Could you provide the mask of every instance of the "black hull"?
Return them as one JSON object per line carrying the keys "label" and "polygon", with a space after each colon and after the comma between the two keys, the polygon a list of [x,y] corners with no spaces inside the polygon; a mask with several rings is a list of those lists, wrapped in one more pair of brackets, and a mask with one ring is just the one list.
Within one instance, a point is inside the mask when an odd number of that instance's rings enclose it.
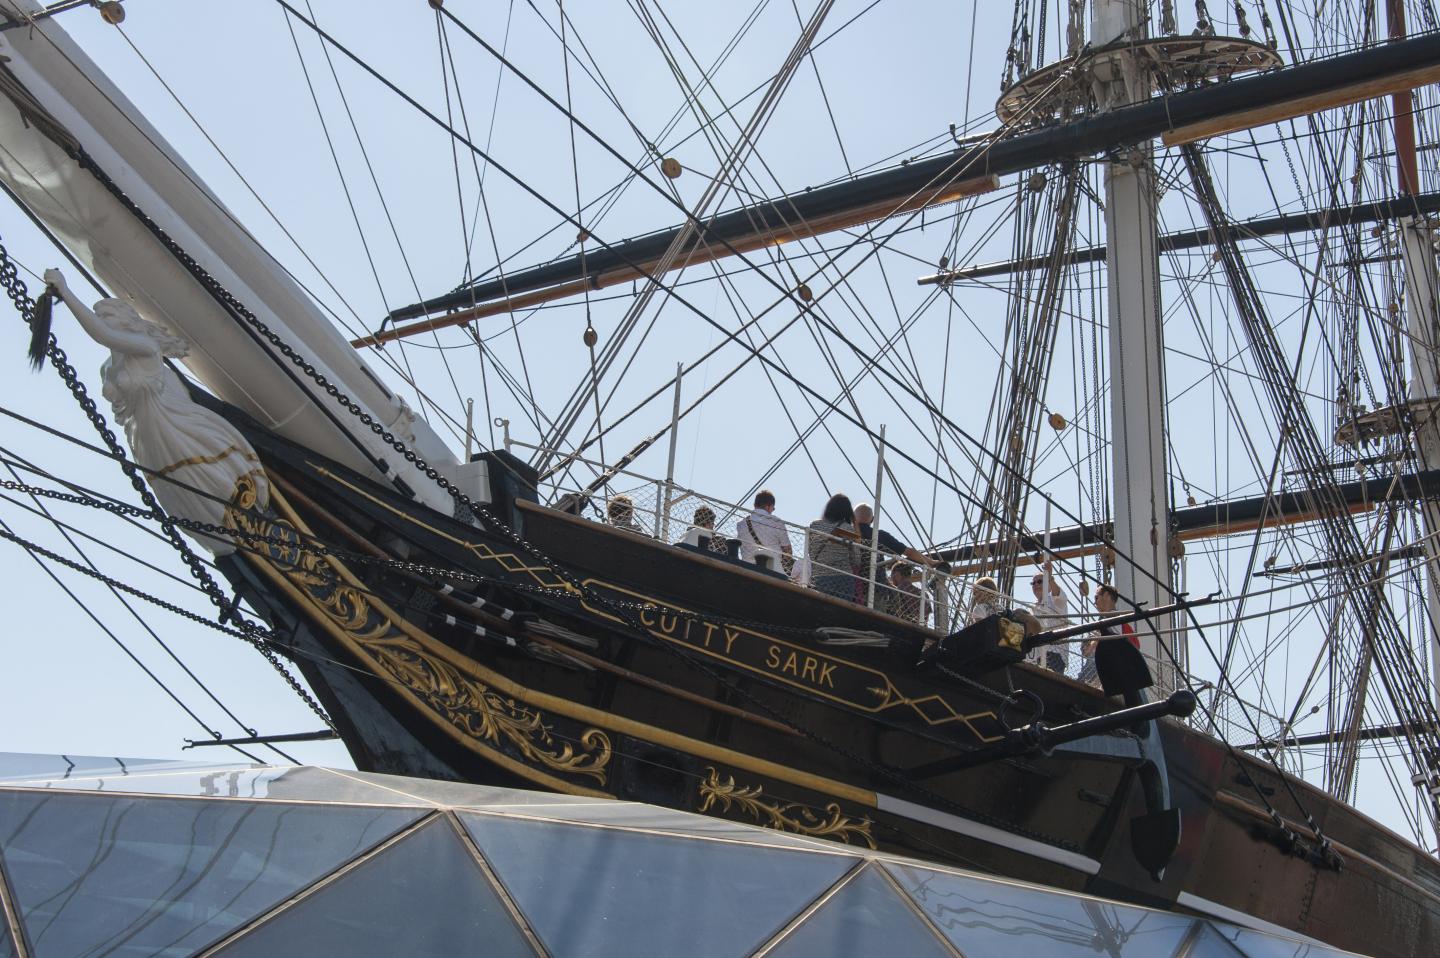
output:
{"label": "black hull", "polygon": [[[1440,937],[1440,870],[1431,856],[1324,794],[1177,722],[1158,722],[1172,805],[1184,821],[1179,844],[1158,881],[1136,859],[1130,822],[1148,810],[1135,764],[1062,755],[1008,760],[915,782],[902,771],[968,751],[1004,735],[1000,700],[1012,682],[1041,696],[1051,725],[1115,710],[1098,691],[1022,664],[964,681],[915,666],[927,631],[726,562],[522,502],[504,510],[523,544],[440,515],[241,421],[272,481],[272,517],[236,513],[238,525],[275,538],[307,532],[334,548],[375,558],[323,557],[260,544],[221,563],[229,578],[293,645],[292,656],[331,713],[356,763],[362,769],[649,802],[1153,906],[1227,917],[1242,915],[1365,954],[1402,956]],[[448,581],[491,603],[477,610],[381,556],[460,571]],[[886,647],[826,646],[814,632],[825,625],[872,631],[889,637]],[[1339,869],[1320,861],[1310,820],[1338,854]]]}

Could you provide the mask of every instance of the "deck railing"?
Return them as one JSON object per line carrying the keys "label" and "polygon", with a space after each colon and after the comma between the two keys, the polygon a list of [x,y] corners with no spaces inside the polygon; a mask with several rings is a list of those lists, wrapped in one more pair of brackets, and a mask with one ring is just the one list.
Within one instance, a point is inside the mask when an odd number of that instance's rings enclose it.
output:
{"label": "deck railing", "polygon": [[[692,529],[695,511],[707,506],[716,517],[714,529],[705,532],[727,540],[738,539],[738,524],[752,512],[751,508],[628,469],[607,469],[603,464],[575,456],[575,460],[611,473],[607,494],[577,485],[546,484],[557,501],[568,494],[579,503],[581,516],[605,524],[607,503],[619,495],[630,498],[634,522],[640,530],[661,542],[679,545]],[[901,558],[920,572],[913,592],[897,589],[888,581],[888,572],[898,558],[882,552],[875,552],[876,582],[872,593],[867,572],[872,568],[870,543],[844,540],[860,553],[859,572],[849,569],[832,569],[809,561],[809,578],[828,572],[853,576],[856,582],[856,602],[945,634],[964,625],[975,599],[974,582]],[[1218,695],[1212,690],[1205,692],[1207,702],[1215,696],[1215,719],[1227,739],[1236,741],[1254,739],[1249,723],[1258,715],[1265,735],[1276,731],[1284,722],[1253,704],[1242,702],[1227,691]],[[810,531],[807,524],[795,523],[776,516],[790,545],[793,564],[787,571],[777,555],[771,564],[775,572],[789,572],[791,580],[803,585]],[[1066,676],[1098,685],[1081,650],[1083,638],[1052,647],[1065,650]],[[1095,612],[1073,612],[1063,619],[1039,614],[1044,627],[1057,627],[1099,617]],[[1151,660],[1150,667],[1159,682],[1168,687],[1177,681],[1176,664]],[[1029,603],[1002,596],[979,597],[1002,607],[1029,610]],[[1212,731],[1202,710],[1197,710],[1187,723]],[[535,447],[509,438],[509,446]],[[1078,606],[1078,595],[1070,598]]]}

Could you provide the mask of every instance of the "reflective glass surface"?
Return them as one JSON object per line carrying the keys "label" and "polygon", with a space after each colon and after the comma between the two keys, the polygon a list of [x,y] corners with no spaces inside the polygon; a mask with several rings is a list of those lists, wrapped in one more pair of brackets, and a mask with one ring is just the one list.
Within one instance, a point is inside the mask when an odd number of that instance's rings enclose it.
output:
{"label": "reflective glass surface", "polygon": [[186,956],[288,897],[425,814],[417,809],[141,798],[28,790],[0,790],[0,850],[30,941],[40,958],[65,958],[89,954]]}
{"label": "reflective glass surface", "polygon": [[253,767],[245,763],[228,763],[222,764],[176,760],[125,758],[93,756],[69,756],[0,752],[0,779],[47,779],[62,780],[78,777],[94,777],[102,773],[118,776],[163,770],[211,768],[232,768]]}
{"label": "reflective glass surface", "polygon": [[1317,944],[1311,944],[1266,933],[1224,924],[1217,923],[1217,927],[1226,939],[1234,943],[1237,948],[1249,958],[1344,958],[1352,954]]}
{"label": "reflective glass surface", "polygon": [[551,954],[575,958],[648,955],[680,955],[686,958],[726,958],[748,954],[773,935],[852,866],[857,859],[754,845],[736,844],[584,826],[551,824],[470,812],[457,812]]}
{"label": "reflective glass surface", "polygon": [[608,800],[487,786],[458,782],[424,779],[348,770],[335,773],[380,787],[390,791],[394,801],[418,800],[445,806],[548,806],[578,804],[615,804]]}
{"label": "reflective glass surface", "polygon": [[810,849],[835,854],[843,847],[832,841],[807,837],[741,823],[634,802],[600,801],[592,800],[583,804],[578,803],[555,807],[521,807],[514,810],[513,815],[557,821],[587,823],[769,845],[780,845]]}
{"label": "reflective glass surface", "polygon": [[951,958],[951,954],[879,871],[872,867],[864,870],[782,941],[771,953],[778,958],[808,958],[815,955],[834,958],[868,958],[872,956],[891,955],[915,958]]}
{"label": "reflective glass surface", "polygon": [[1059,958],[1065,956],[1092,958],[1097,953],[1136,958],[1173,954],[1193,923],[1193,919],[1017,885],[943,873],[908,865],[890,864],[891,872],[964,955],[1015,953]]}
{"label": "reflective glass surface", "polygon": [[216,798],[266,799],[288,801],[321,801],[364,804],[422,804],[391,789],[386,789],[324,769],[312,767],[201,767],[177,771],[165,770],[150,772],[79,774],[72,779],[13,783],[17,787],[57,788],[69,791],[94,791]]}
{"label": "reflective glass surface", "polygon": [[1210,924],[1202,921],[1199,932],[1193,942],[1185,958],[1245,958],[1245,956]]}
{"label": "reflective glass surface", "polygon": [[0,920],[0,958],[14,958],[16,952],[13,944],[11,940],[9,931],[5,926],[3,920]]}
{"label": "reflective glass surface", "polygon": [[317,956],[437,958],[469,956],[533,958],[535,954],[471,854],[446,819],[436,819],[253,929],[219,951],[227,958],[313,958]]}

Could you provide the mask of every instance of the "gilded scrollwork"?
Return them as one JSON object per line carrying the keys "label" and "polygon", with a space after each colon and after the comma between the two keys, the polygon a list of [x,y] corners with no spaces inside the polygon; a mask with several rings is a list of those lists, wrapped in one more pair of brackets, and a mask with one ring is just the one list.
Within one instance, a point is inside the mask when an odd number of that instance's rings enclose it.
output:
{"label": "gilded scrollwork", "polygon": [[582,732],[576,745],[559,740],[540,712],[503,695],[426,649],[420,641],[400,628],[363,590],[349,583],[337,563],[303,546],[299,530],[289,521],[257,508],[256,484],[247,476],[239,481],[226,518],[228,526],[248,535],[248,544],[271,561],[275,569],[299,589],[315,607],[387,675],[416,696],[464,736],[494,745],[508,745],[531,763],[556,772],[594,779],[604,785],[613,750],[608,734],[593,727]]}
{"label": "gilded scrollwork", "polygon": [[507,742],[529,761],[554,771],[588,777],[604,785],[613,749],[609,738],[603,731],[591,728],[580,735],[579,748],[557,740],[539,712],[502,695],[468,677],[453,666],[424,652],[416,641],[405,635],[366,643],[367,649],[384,670],[417,694],[466,736],[493,743]]}
{"label": "gilded scrollwork", "polygon": [[706,776],[699,784],[699,794],[703,800],[699,812],[705,813],[718,806],[719,811],[728,812],[733,808],[748,815],[766,827],[807,836],[832,839],[851,844],[858,840],[874,850],[877,846],[871,831],[872,823],[867,819],[846,817],[837,803],[829,803],[824,807],[822,816],[803,803],[785,803],[764,798],[762,786],[739,786],[730,775],[722,777],[714,767],[707,767]]}

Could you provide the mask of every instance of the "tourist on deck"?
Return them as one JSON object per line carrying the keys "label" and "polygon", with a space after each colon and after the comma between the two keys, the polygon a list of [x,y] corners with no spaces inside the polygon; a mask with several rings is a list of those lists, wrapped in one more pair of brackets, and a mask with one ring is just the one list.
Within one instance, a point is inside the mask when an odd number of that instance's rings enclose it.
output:
{"label": "tourist on deck", "polygon": [[[913,563],[930,566],[934,566],[938,562],[902,542],[882,528],[878,533],[877,547],[879,552],[895,556],[902,556]],[[855,524],[863,546],[867,549],[871,546],[874,531],[872,527],[874,514],[870,504],[862,503],[854,507]]]}
{"label": "tourist on deck", "polygon": [[854,513],[850,500],[844,494],[834,494],[827,503],[821,518],[809,523],[806,540],[806,551],[811,564],[811,583],[813,588],[825,594],[855,602],[864,602],[859,590],[864,581],[856,576],[860,569],[860,553],[858,532],[854,529]]}
{"label": "tourist on deck", "polygon": [[[708,540],[708,551],[720,554],[728,555],[729,551],[728,543],[725,537],[718,535],[714,530],[716,518],[714,511],[708,506],[702,505],[696,509],[693,518],[690,532],[697,532],[702,540]],[[684,539],[688,540],[692,537],[688,533]]]}
{"label": "tourist on deck", "polygon": [[971,592],[971,605],[965,624],[970,625],[1005,611],[1006,605],[1001,594],[997,581],[991,576],[983,576],[974,582]]}
{"label": "tourist on deck", "polygon": [[[1051,560],[1046,559],[1041,570],[1034,575],[1031,581],[1035,601],[1031,605],[1031,612],[1039,621],[1041,629],[1050,630],[1068,625],[1068,601],[1059,583],[1054,576]],[[1061,674],[1065,673],[1068,663],[1068,649],[1062,645],[1042,645],[1034,648],[1027,656],[1027,660]],[[1048,595],[1045,588],[1047,578],[1049,582]]]}
{"label": "tourist on deck", "polygon": [[619,494],[610,498],[607,505],[607,523],[613,527],[642,535],[650,534],[635,521],[633,500],[627,495]]}
{"label": "tourist on deck", "polygon": [[877,590],[877,605],[880,610],[902,619],[912,622],[919,622],[921,607],[920,602],[921,594],[918,582],[919,572],[913,564],[899,560],[891,567],[888,586],[880,586]]}
{"label": "tourist on deck", "polygon": [[[1095,637],[1083,643],[1081,649],[1084,660],[1079,677],[1080,681],[1099,685],[1096,653],[1101,642],[1119,639],[1127,640],[1136,649],[1140,648],[1139,639],[1132,624],[1123,623],[1119,625],[1102,626],[1094,632]],[[1108,583],[1100,586],[1095,596],[1094,605],[1097,612],[1100,616],[1114,615],[1119,596],[1117,590]]]}
{"label": "tourist on deck", "polygon": [[740,541],[741,559],[754,563],[759,549],[767,549],[779,554],[783,571],[788,575],[793,565],[793,552],[785,525],[775,514],[776,498],[770,490],[762,490],[755,496],[753,513],[737,522],[737,536]]}

